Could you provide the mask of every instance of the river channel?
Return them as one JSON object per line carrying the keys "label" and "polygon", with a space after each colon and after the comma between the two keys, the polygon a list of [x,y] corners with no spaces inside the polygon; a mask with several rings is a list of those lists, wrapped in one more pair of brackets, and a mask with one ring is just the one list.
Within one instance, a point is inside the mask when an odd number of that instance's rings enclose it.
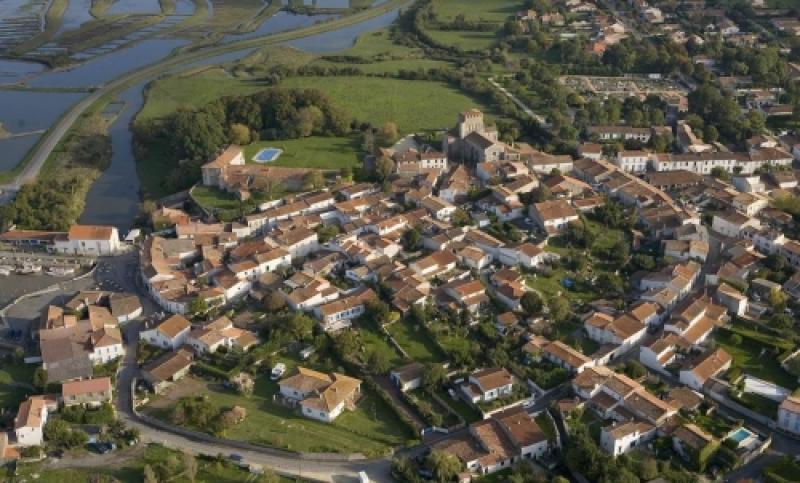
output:
{"label": "river channel", "polygon": [[[123,235],[129,230],[137,213],[140,201],[139,184],[132,148],[130,124],[144,103],[144,88],[153,78],[138,83],[121,93],[117,98],[125,107],[110,128],[113,152],[110,166],[93,185],[87,197],[86,208],[80,219],[82,223],[109,224],[117,226]],[[99,85],[165,57],[177,47],[188,44],[184,39],[161,38],[142,41],[134,45],[91,60],[71,69],[42,72],[38,65],[6,64],[6,71],[16,71],[15,75],[30,77],[27,84],[39,88],[86,89]],[[46,128],[80,99],[85,96],[86,92],[65,92],[45,93],[20,90],[0,90],[0,120],[13,132]],[[395,10],[354,25],[288,42],[287,45],[314,53],[330,52],[351,47],[360,34],[388,26],[397,16],[399,10]],[[308,16],[279,12],[258,28],[254,35],[268,35],[304,27],[334,16]],[[37,137],[0,140],[0,153],[5,142],[8,153],[0,159],[0,170],[9,169],[17,164]],[[237,61],[255,50],[250,47],[245,49],[198,61],[186,63],[167,71],[173,73],[203,65],[209,65]],[[241,40],[251,35],[231,36],[225,40]],[[31,105],[40,107],[31,110]]]}

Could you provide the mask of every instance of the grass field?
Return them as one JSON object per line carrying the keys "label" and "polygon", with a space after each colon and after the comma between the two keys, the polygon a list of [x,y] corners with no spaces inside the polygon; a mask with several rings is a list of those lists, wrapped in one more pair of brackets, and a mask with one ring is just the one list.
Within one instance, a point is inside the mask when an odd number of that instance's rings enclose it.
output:
{"label": "grass field", "polygon": [[453,125],[459,112],[475,107],[484,111],[489,122],[493,118],[495,111],[479,101],[444,83],[432,81],[411,81],[387,78],[351,77],[297,77],[284,80],[280,85],[284,87],[305,88],[316,88],[328,94],[336,104],[347,110],[351,115],[360,121],[367,121],[377,125],[390,121],[395,122],[402,133],[446,129]]}
{"label": "grass field", "polygon": [[400,320],[388,327],[388,330],[402,348],[408,353],[409,357],[415,361],[426,363],[431,362],[443,362],[446,358],[442,351],[423,329],[417,327],[404,320]]}
{"label": "grass field", "polygon": [[260,141],[249,145],[245,148],[245,159],[250,163],[253,156],[260,150],[267,147],[274,147],[284,150],[277,160],[264,164],[268,165],[304,168],[314,168],[332,170],[338,170],[344,167],[350,167],[355,168],[361,164],[360,140],[355,136],[347,137],[311,137],[289,140]]}
{"label": "grass field", "polygon": [[548,299],[559,296],[565,297],[572,302],[589,302],[601,297],[593,291],[583,290],[579,290],[575,288],[567,289],[562,284],[562,279],[573,276],[562,268],[552,269],[552,275],[548,277],[539,275],[535,277],[531,276],[526,279],[527,285],[537,290]]}
{"label": "grass field", "polygon": [[[494,118],[495,111],[483,103],[444,83],[432,81],[409,81],[389,78],[343,77],[297,77],[285,79],[279,86],[290,88],[313,88],[327,93],[336,104],[347,110],[349,114],[360,121],[367,121],[377,125],[393,120],[403,132],[446,129],[455,123],[457,113],[470,108],[476,107],[484,111],[489,122]],[[153,83],[148,90],[146,103],[137,117],[137,121],[163,117],[182,107],[199,107],[225,95],[245,95],[268,87],[261,82],[233,77],[220,68],[206,70],[199,74],[167,78]]]}
{"label": "grass field", "polygon": [[[715,336],[716,343],[733,356],[732,368],[741,368],[742,372],[774,383],[791,390],[797,387],[797,379],[782,368],[776,358],[769,354],[769,346],[744,336],[741,343],[735,344],[732,338],[735,332],[725,329],[719,329]],[[763,354],[761,349],[766,349]]]}
{"label": "grass field", "polygon": [[15,383],[30,384],[33,379],[33,374],[37,366],[33,364],[15,363],[13,364],[3,363],[0,367],[0,408],[8,408],[15,411],[21,401],[22,401],[33,391],[12,384]]}
{"label": "grass field", "polygon": [[137,116],[136,121],[165,117],[180,108],[194,108],[199,107],[226,95],[246,95],[262,90],[267,87],[263,82],[234,78],[219,66],[188,75],[169,77],[152,82],[148,87],[146,95],[146,102],[143,108]]}
{"label": "grass field", "polygon": [[437,17],[442,21],[452,21],[458,14],[463,14],[466,20],[471,21],[477,20],[502,23],[507,19],[523,8],[523,2],[519,0],[437,0],[434,4]]}
{"label": "grass field", "polygon": [[[402,445],[413,438],[391,410],[375,395],[365,391],[356,411],[346,411],[330,425],[303,417],[292,410],[273,402],[273,397],[279,390],[278,385],[266,375],[257,379],[253,396],[246,397],[224,390],[219,385],[203,384],[202,394],[206,395],[213,404],[219,407],[243,406],[247,411],[247,421],[225,432],[226,437],[290,450],[312,452],[362,453],[368,455],[384,454],[391,447]],[[166,418],[170,411],[162,409],[153,413],[158,417]]]}
{"label": "grass field", "polygon": [[391,40],[389,31],[385,29],[379,31],[362,34],[352,48],[332,54],[332,57],[340,56],[355,57],[363,60],[356,62],[350,62],[338,59],[333,62],[324,56],[313,62],[314,65],[343,67],[348,66],[357,68],[366,73],[380,73],[385,72],[396,73],[402,70],[425,70],[450,66],[448,62],[427,59],[423,50],[418,48],[412,48],[396,44]]}
{"label": "grass field", "polygon": [[[139,448],[124,449],[124,453],[130,453],[130,459],[119,468],[85,468],[51,469],[37,463],[18,465],[18,474],[22,481],[36,481],[42,483],[84,483],[92,481],[112,481],[107,478],[124,483],[138,483],[143,481],[143,469],[145,465],[153,466],[170,458],[174,457],[181,461],[180,453],[162,446],[153,444],[143,449]],[[195,481],[199,483],[228,483],[248,481],[251,475],[245,470],[239,468],[228,462],[218,462],[203,458],[197,458],[198,470]],[[176,483],[189,483],[189,479],[181,475],[177,475],[168,481]],[[276,481],[287,482],[296,480],[276,477]],[[108,457],[120,457],[119,452]]]}
{"label": "grass field", "polygon": [[463,51],[482,51],[490,48],[497,39],[496,33],[492,31],[478,31],[436,30],[430,29],[426,31],[434,41],[446,46],[455,46],[459,48]]}

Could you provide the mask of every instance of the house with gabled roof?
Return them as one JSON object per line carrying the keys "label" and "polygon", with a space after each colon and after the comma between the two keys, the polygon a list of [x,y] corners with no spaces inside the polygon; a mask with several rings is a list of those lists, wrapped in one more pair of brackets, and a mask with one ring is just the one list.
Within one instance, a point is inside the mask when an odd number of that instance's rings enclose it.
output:
{"label": "house with gabled roof", "polygon": [[172,350],[176,350],[185,343],[191,329],[191,324],[186,318],[179,314],[175,314],[162,321],[154,327],[148,330],[144,330],[140,332],[140,340],[144,341],[152,345],[163,348]]}
{"label": "house with gabled roof", "polygon": [[361,393],[360,388],[362,381],[339,373],[327,374],[302,367],[298,367],[297,373],[280,381],[279,384],[281,396],[298,404],[304,416],[324,422],[332,422],[346,409],[353,410]]}

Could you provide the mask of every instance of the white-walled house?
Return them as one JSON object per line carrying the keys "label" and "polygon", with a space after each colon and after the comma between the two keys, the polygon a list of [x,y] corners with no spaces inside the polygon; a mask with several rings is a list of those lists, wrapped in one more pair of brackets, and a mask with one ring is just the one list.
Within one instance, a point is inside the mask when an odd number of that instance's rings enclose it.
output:
{"label": "white-walled house", "polygon": [[48,416],[48,404],[44,396],[31,396],[20,404],[17,415],[14,422],[14,431],[18,446],[24,447],[37,446],[43,446],[43,428],[47,422]]}
{"label": "white-walled house", "polygon": [[86,225],[72,225],[65,237],[56,239],[54,243],[54,248],[56,252],[73,255],[102,256],[106,256],[115,254],[119,252],[121,248],[121,243],[117,228],[112,226]]}
{"label": "white-walled house", "polygon": [[686,385],[699,392],[708,379],[725,371],[731,366],[732,358],[727,352],[720,348],[713,351],[709,352],[702,357],[691,367],[681,370],[679,374],[679,379],[681,383]]}
{"label": "white-walled house", "polygon": [[746,227],[760,227],[760,223],[757,219],[749,217],[737,211],[730,211],[728,212],[715,214],[712,221],[712,229],[721,234],[731,238],[737,238]]}
{"label": "white-walled house", "polygon": [[280,395],[286,399],[298,403],[304,416],[324,422],[332,422],[346,409],[354,409],[360,393],[360,386],[362,381],[339,373],[326,374],[302,367],[298,367],[298,373],[279,382]]}
{"label": "white-walled house", "polygon": [[646,422],[638,422],[631,421],[622,423],[610,425],[602,428],[600,446],[614,457],[616,457],[638,447],[651,440],[656,436],[656,427]]}
{"label": "white-walled house", "polygon": [[514,378],[505,368],[488,368],[470,374],[467,383],[461,386],[462,391],[469,401],[475,404],[482,402],[489,402],[498,398],[512,394]]}
{"label": "white-walled house", "polygon": [[175,350],[185,343],[191,330],[191,325],[189,321],[181,315],[175,314],[166,319],[155,327],[151,329],[140,332],[140,340],[161,348]]}

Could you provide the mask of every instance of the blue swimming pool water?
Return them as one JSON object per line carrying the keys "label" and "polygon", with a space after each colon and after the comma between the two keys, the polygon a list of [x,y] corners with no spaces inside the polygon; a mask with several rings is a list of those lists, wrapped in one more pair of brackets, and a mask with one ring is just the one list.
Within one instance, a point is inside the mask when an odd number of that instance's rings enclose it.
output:
{"label": "blue swimming pool water", "polygon": [[751,435],[750,431],[744,428],[739,428],[728,437],[738,443],[740,443]]}
{"label": "blue swimming pool water", "polygon": [[253,159],[258,162],[268,162],[273,161],[279,157],[282,152],[282,150],[275,148],[265,148],[260,151],[255,155]]}

